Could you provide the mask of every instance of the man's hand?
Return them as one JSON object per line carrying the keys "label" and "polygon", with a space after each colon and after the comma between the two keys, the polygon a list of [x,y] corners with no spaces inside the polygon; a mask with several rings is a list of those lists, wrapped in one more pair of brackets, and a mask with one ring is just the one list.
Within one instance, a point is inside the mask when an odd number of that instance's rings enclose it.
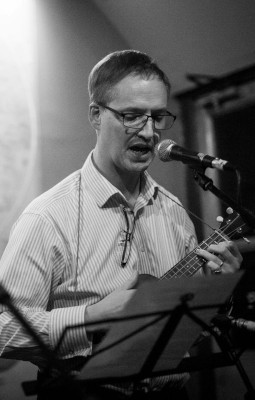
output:
{"label": "man's hand", "polygon": [[207,261],[204,266],[204,270],[206,274],[211,273],[231,273],[235,272],[240,269],[243,258],[236,244],[232,241],[225,241],[218,244],[212,244],[205,250],[200,249],[196,252],[198,256],[200,256]]}
{"label": "man's hand", "polygon": [[135,292],[135,288],[138,282],[138,272],[134,271],[133,275],[121,286],[97,303],[86,307],[85,318],[85,322],[87,326],[87,332],[92,333],[96,331],[101,328],[100,325],[97,326],[93,324],[104,320],[113,319],[120,315],[129,301],[133,296]]}

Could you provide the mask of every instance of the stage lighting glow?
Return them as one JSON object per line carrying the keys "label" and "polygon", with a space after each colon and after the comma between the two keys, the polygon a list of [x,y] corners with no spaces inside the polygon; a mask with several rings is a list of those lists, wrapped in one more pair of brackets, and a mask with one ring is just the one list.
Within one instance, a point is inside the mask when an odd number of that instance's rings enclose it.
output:
{"label": "stage lighting glow", "polygon": [[31,190],[31,184],[36,157],[37,141],[37,131],[35,98],[35,38],[35,0],[0,0],[0,101],[0,185],[1,189],[0,194],[0,256],[4,247],[9,230],[18,211],[22,206]]}
{"label": "stage lighting glow", "polygon": [[31,54],[34,43],[35,34],[34,33],[34,18],[35,14],[34,5],[35,7],[34,0],[0,0],[0,36],[10,50],[14,53],[21,56],[23,60],[26,58],[31,58]]}

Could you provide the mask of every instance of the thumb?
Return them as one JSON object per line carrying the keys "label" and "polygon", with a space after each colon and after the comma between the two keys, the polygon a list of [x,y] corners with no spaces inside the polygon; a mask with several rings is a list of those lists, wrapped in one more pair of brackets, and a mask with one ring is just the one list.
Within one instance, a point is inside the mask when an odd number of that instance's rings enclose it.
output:
{"label": "thumb", "polygon": [[138,283],[139,275],[137,271],[133,271],[133,272],[129,279],[119,287],[119,290],[123,290],[134,289]]}

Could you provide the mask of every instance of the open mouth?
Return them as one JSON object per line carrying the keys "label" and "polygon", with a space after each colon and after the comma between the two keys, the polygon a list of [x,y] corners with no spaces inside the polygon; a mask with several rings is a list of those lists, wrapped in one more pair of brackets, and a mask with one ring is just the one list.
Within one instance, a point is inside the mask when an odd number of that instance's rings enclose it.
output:
{"label": "open mouth", "polygon": [[138,155],[144,155],[149,153],[152,152],[152,148],[151,146],[139,145],[133,145],[135,146],[130,146],[129,150],[130,149],[133,152]]}

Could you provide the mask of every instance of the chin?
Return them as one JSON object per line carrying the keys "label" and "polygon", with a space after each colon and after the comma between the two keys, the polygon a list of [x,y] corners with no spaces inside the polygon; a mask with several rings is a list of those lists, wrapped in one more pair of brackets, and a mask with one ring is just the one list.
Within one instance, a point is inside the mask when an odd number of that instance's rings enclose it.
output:
{"label": "chin", "polygon": [[134,164],[133,162],[129,169],[130,172],[139,173],[141,173],[148,169],[148,168],[150,165],[152,161],[151,159],[150,161],[145,163],[146,162],[138,162]]}
{"label": "chin", "polygon": [[123,168],[130,173],[140,173],[148,169],[154,158],[154,155],[151,154],[151,155],[143,159],[142,158],[126,157],[123,163],[122,164]]}

